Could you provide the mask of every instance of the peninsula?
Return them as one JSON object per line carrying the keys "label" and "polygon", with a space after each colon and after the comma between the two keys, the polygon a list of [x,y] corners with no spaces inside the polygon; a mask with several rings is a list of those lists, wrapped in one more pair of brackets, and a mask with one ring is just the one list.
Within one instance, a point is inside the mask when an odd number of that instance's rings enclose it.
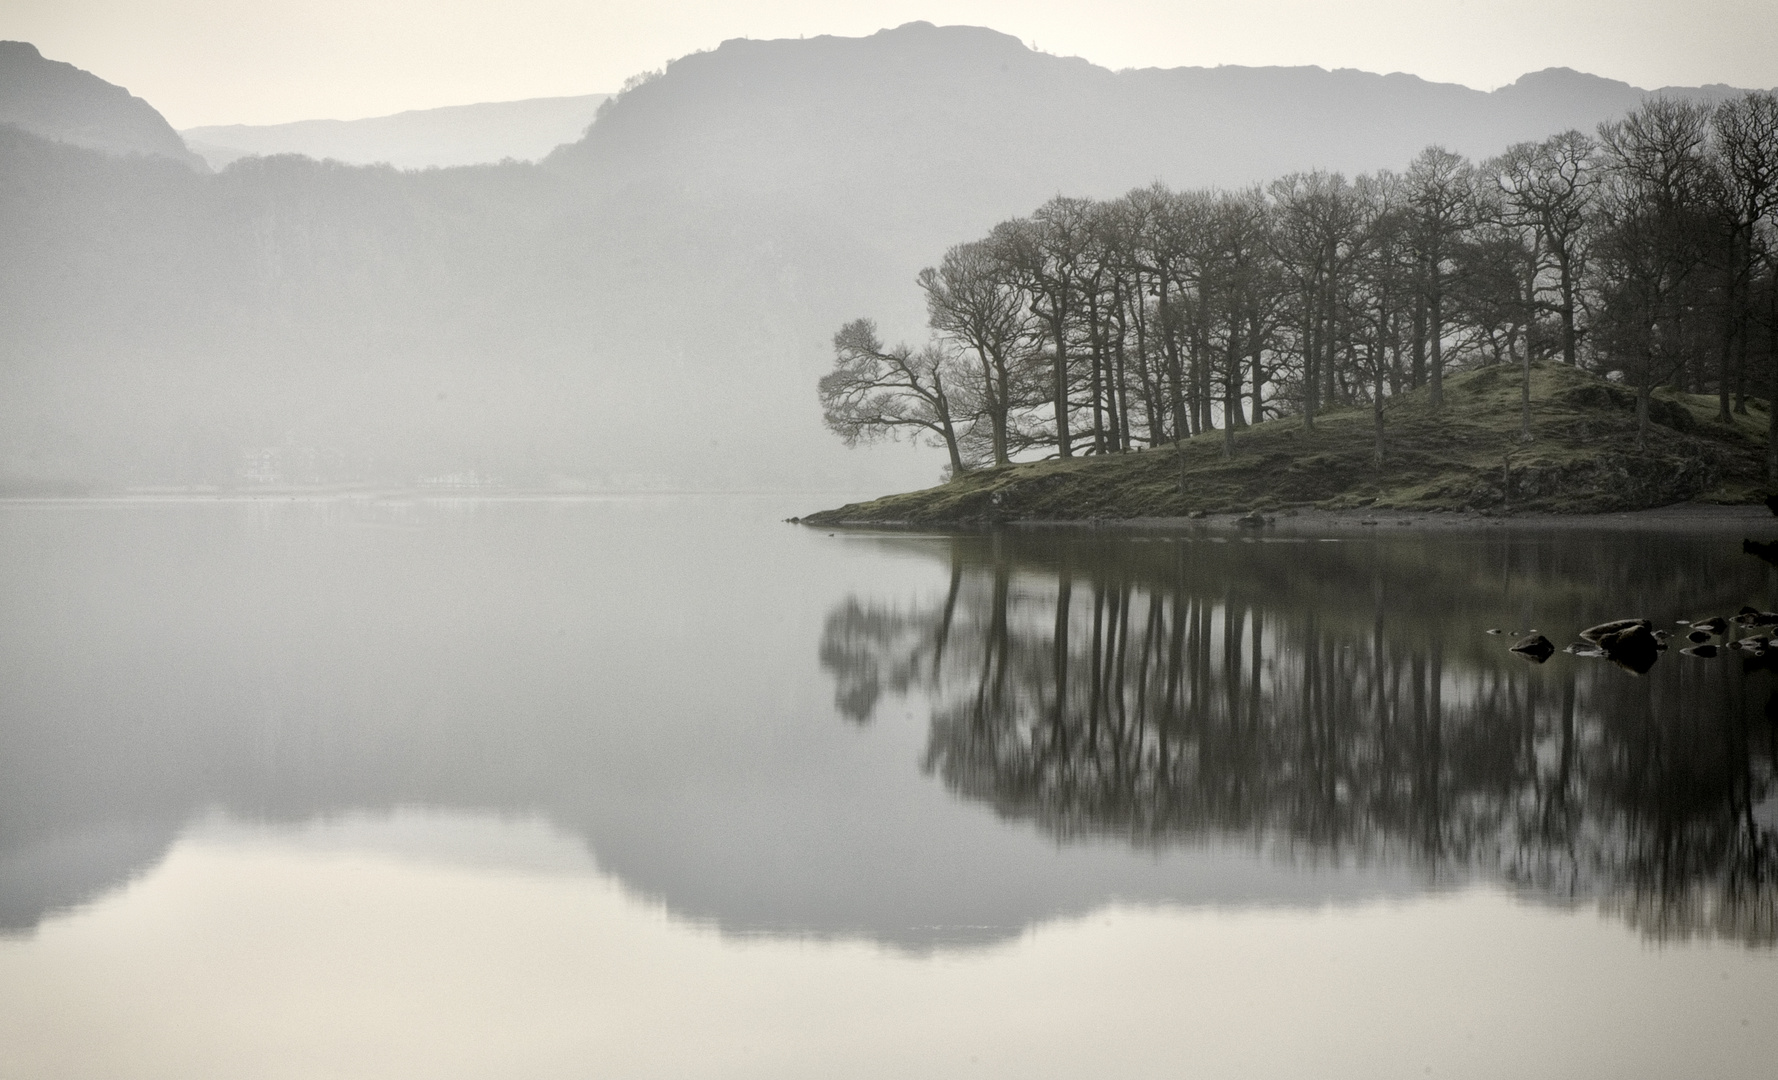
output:
{"label": "peninsula", "polygon": [[1525,404],[1519,370],[1499,364],[1450,376],[1442,408],[1434,413],[1425,388],[1390,397],[1383,412],[1383,460],[1377,461],[1377,426],[1369,405],[1332,409],[1317,416],[1311,430],[1298,415],[1275,419],[1234,431],[1227,454],[1223,432],[1214,432],[1135,453],[1037,461],[972,471],[937,487],[822,511],[801,520],[820,525],[975,526],[1019,522],[1118,520],[1300,510],[1594,514],[1647,509],[1680,503],[1757,504],[1763,497],[1767,402],[1749,398],[1746,411],[1721,422],[1716,397],[1659,389],[1650,402],[1650,423],[1640,449],[1634,393],[1621,385],[1553,361],[1532,367],[1529,441],[1521,436]]}

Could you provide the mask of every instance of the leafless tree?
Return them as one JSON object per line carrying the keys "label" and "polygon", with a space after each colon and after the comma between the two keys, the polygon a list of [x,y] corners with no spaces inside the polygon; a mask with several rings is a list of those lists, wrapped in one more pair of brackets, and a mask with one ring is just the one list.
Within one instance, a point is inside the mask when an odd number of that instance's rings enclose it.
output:
{"label": "leafless tree", "polygon": [[[1754,92],[1719,103],[1711,118],[1727,228],[1728,250],[1726,282],[1728,310],[1719,393],[1722,415],[1728,417],[1729,371],[1730,348],[1737,348],[1737,389],[1743,388],[1752,312],[1752,287],[1764,254],[1769,270],[1778,268],[1771,262],[1772,232],[1778,212],[1778,95],[1768,92]],[[1768,425],[1768,481],[1778,482],[1778,409],[1771,409]],[[1778,382],[1778,319],[1768,320],[1768,345]],[[1745,411],[1744,392],[1739,394],[1738,409]]]}
{"label": "leafless tree", "polygon": [[916,351],[904,344],[885,350],[872,319],[858,319],[846,324],[834,335],[835,369],[820,379],[818,390],[826,425],[850,446],[898,436],[903,430],[927,434],[949,454],[952,479],[961,476],[967,469],[960,448],[959,416],[946,383],[955,384],[959,363],[956,357],[933,344]]}
{"label": "leafless tree", "polygon": [[1600,296],[1610,335],[1603,345],[1611,352],[1611,363],[1636,385],[1639,449],[1646,449],[1651,391],[1683,369],[1698,345],[1691,324],[1701,320],[1700,287],[1707,246],[1711,172],[1706,154],[1709,112],[1703,105],[1681,100],[1655,98],[1619,121],[1600,126],[1604,179],[1598,235]]}
{"label": "leafless tree", "polygon": [[1443,303],[1452,260],[1460,238],[1474,221],[1474,169],[1467,159],[1438,145],[1424,149],[1408,168],[1409,204],[1412,208],[1428,313],[1427,339],[1430,349],[1430,402],[1434,411],[1442,407],[1445,329]]}
{"label": "leafless tree", "polygon": [[925,294],[930,327],[954,339],[975,356],[974,382],[982,418],[987,422],[992,463],[1002,465],[1009,463],[1009,430],[1015,410],[1029,402],[1031,316],[1011,270],[991,241],[978,241],[949,248],[938,266],[922,270],[917,280]]}

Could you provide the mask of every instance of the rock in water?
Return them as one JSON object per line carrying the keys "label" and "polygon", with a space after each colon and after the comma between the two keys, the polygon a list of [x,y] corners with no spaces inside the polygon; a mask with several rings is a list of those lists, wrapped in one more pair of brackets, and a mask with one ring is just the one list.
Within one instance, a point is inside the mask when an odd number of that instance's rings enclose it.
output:
{"label": "rock in water", "polygon": [[1645,619],[1620,619],[1599,624],[1580,631],[1580,637],[1588,641],[1603,645],[1605,636],[1636,628],[1652,632],[1652,621]]}
{"label": "rock in water", "polygon": [[1753,608],[1744,606],[1734,618],[1734,622],[1744,627],[1767,626],[1778,626],[1778,613],[1766,612],[1760,612]]}
{"label": "rock in water", "polygon": [[1653,667],[1660,654],[1660,645],[1645,620],[1625,620],[1629,625],[1600,634],[1597,641],[1610,660],[1635,674],[1645,674]]}
{"label": "rock in water", "polygon": [[1727,628],[1728,624],[1727,620],[1720,616],[1714,616],[1707,619],[1694,621],[1689,624],[1693,631],[1702,631],[1712,635],[1721,635]]}
{"label": "rock in water", "polygon": [[1540,634],[1534,634],[1522,638],[1511,647],[1512,652],[1540,664],[1546,661],[1555,651],[1553,644]]}

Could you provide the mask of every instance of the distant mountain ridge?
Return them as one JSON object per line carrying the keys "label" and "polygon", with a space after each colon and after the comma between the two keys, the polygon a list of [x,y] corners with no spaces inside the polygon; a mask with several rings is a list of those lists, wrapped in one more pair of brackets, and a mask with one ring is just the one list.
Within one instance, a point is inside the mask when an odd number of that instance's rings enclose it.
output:
{"label": "distant mountain ridge", "polygon": [[271,125],[231,125],[196,127],[180,131],[189,146],[217,170],[244,156],[292,153],[362,165],[385,163],[400,168],[447,167],[493,163],[503,160],[533,161],[544,157],[560,145],[581,139],[609,94],[589,94],[411,110],[391,115],[348,121],[321,119]]}
{"label": "distant mountain ridge", "polygon": [[125,90],[73,65],[44,58],[33,44],[16,41],[0,41],[0,121],[40,137],[115,154],[137,153],[172,158],[200,170],[208,169],[202,160],[188,150],[178,134],[150,104]]}
{"label": "distant mountain ridge", "polygon": [[[679,59],[605,103],[585,136],[536,163],[399,171],[267,155],[204,177],[148,159],[106,158],[0,127],[0,307],[11,323],[0,339],[0,489],[43,491],[182,485],[410,484],[444,476],[560,488],[911,488],[930,481],[940,462],[902,447],[847,452],[823,427],[814,389],[840,324],[868,314],[891,340],[924,338],[925,311],[913,276],[955,245],[1058,194],[1107,198],[1159,180],[1175,187],[1258,184],[1295,169],[1397,170],[1435,141],[1480,159],[1515,142],[1617,118],[1651,92],[1558,68],[1532,74],[1491,93],[1409,77],[1303,67],[1112,70],[1034,51],[994,30],[915,23],[863,37],[734,42]],[[1734,91],[1702,86],[1666,91],[1709,100]]]}
{"label": "distant mountain ridge", "polygon": [[865,37],[731,42],[672,62],[663,74],[622,95],[583,141],[562,147],[550,160],[623,185],[666,174],[705,189],[798,190],[832,183],[891,186],[927,205],[935,187],[993,206],[988,216],[1018,213],[1057,193],[1106,197],[1157,180],[1176,186],[1242,186],[1311,167],[1354,172],[1403,167],[1424,146],[1436,142],[1479,159],[1514,143],[1615,118],[1656,93],[1714,99],[1738,92],[1726,86],[1641,90],[1628,84],[1559,68],[1533,73],[1491,93],[1406,75],[1303,67],[1236,67],[1108,70],[1077,58],[1033,52],[1014,37],[984,28],[912,23]]}

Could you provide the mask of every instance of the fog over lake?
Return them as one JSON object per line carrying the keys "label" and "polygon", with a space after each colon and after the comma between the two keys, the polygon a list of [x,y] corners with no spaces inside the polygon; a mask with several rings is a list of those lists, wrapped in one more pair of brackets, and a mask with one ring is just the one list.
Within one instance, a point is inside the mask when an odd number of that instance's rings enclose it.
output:
{"label": "fog over lake", "polygon": [[1520,12],[1492,0],[1445,5],[1025,5],[521,4],[20,0],[0,10],[0,1080],[941,1080],[1765,1077],[1778,1058],[1778,92],[1758,4]]}

